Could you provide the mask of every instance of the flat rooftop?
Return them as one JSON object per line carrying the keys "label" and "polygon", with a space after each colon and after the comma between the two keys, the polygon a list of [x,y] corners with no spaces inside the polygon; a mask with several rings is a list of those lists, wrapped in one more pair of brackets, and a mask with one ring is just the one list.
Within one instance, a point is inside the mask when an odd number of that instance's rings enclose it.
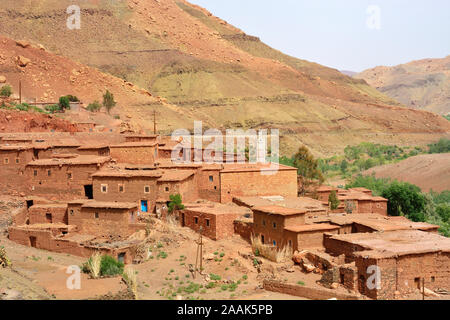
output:
{"label": "flat rooftop", "polygon": [[158,179],[158,182],[176,182],[183,181],[189,178],[195,174],[195,170],[165,170],[164,169],[162,177]]}
{"label": "flat rooftop", "polygon": [[450,239],[433,233],[426,232],[415,230],[399,230],[395,231],[370,233],[359,233],[340,235],[334,235],[330,238],[337,240],[358,245],[366,249],[366,251],[355,253],[358,256],[386,258],[414,254],[418,254],[438,252],[450,252]]}
{"label": "flat rooftop", "polygon": [[299,225],[289,226],[284,228],[285,230],[297,233],[309,232],[320,231],[324,231],[324,232],[332,230],[340,229],[340,227],[335,225],[333,225],[326,223],[321,223],[319,224],[309,224]]}
{"label": "flat rooftop", "polygon": [[110,145],[110,148],[128,148],[145,147],[153,147],[157,145],[157,143],[155,142],[141,141],[143,142],[126,142],[118,144]]}
{"label": "flat rooftop", "polygon": [[32,161],[27,164],[29,166],[48,166],[71,165],[81,165],[98,164],[102,164],[107,162],[112,159],[108,156],[109,157],[104,156],[84,155],[79,155],[75,157],[65,158],[41,159]]}
{"label": "flat rooftop", "polygon": [[87,200],[82,204],[82,208],[94,208],[115,209],[130,209],[137,208],[137,203],[131,202],[104,202],[92,200]]}
{"label": "flat rooftop", "polygon": [[289,208],[273,205],[269,206],[261,206],[253,207],[252,210],[269,214],[279,215],[286,216],[303,214],[307,214],[307,210],[300,208]]}
{"label": "flat rooftop", "polygon": [[239,172],[244,172],[267,171],[284,171],[297,170],[297,168],[292,167],[280,164],[272,163],[257,163],[253,164],[247,163],[223,163],[224,169],[220,172],[224,173]]}
{"label": "flat rooftop", "polygon": [[115,169],[117,170],[111,169],[105,169],[107,170],[102,170],[92,174],[92,177],[103,177],[105,178],[110,177],[129,178],[138,177],[159,178],[163,175],[162,171],[158,170],[137,170]]}
{"label": "flat rooftop", "polygon": [[247,208],[234,205],[225,204],[208,202],[209,203],[195,203],[185,204],[185,209],[191,211],[200,213],[204,213],[213,215],[230,214],[237,214],[239,215],[252,214],[251,210]]}
{"label": "flat rooftop", "polygon": [[332,214],[328,216],[322,216],[310,220],[315,223],[328,222],[340,226],[349,225],[356,223],[368,227],[376,231],[412,230],[423,230],[421,231],[435,230],[439,228],[439,226],[421,222],[413,222],[404,217],[392,217],[371,213],[365,213],[361,214]]}
{"label": "flat rooftop", "polygon": [[291,197],[287,198],[280,196],[275,195],[273,196],[264,196],[242,197],[234,197],[233,201],[239,204],[252,208],[253,207],[268,206],[275,205],[295,209],[305,209],[310,211],[321,210],[327,210],[327,206],[325,206],[321,201],[306,197]]}

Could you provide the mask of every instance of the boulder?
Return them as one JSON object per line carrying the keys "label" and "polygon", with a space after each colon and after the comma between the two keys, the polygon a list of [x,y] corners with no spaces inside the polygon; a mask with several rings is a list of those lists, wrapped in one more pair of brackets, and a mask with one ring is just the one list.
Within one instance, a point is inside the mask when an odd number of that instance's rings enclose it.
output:
{"label": "boulder", "polygon": [[22,47],[22,48],[26,48],[30,46],[30,43],[24,40],[18,40],[20,41],[16,41],[16,45]]}
{"label": "boulder", "polygon": [[316,269],[314,265],[308,264],[304,264],[303,267],[305,271],[309,273],[314,271]]}
{"label": "boulder", "polygon": [[31,60],[23,56],[19,56],[16,58],[17,64],[21,67],[25,67],[32,62],[31,61]]}
{"label": "boulder", "polygon": [[5,76],[1,76],[0,74],[0,83],[6,83],[6,77]]}
{"label": "boulder", "polygon": [[339,284],[337,283],[332,283],[330,287],[332,289],[337,289],[339,286]]}

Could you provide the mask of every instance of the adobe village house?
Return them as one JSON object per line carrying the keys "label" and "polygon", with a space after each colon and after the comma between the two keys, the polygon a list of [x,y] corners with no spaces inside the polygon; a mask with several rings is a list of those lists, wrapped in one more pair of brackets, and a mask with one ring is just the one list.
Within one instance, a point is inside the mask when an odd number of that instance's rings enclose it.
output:
{"label": "adobe village house", "polygon": [[[112,133],[107,135],[92,132],[70,134],[63,133],[43,134],[39,133],[7,134],[0,135],[0,187],[9,193],[22,196],[26,199],[26,208],[14,217],[13,225],[9,229],[9,238],[17,243],[42,249],[88,257],[98,251],[109,254],[126,263],[134,263],[136,249],[143,241],[133,235],[147,227],[142,218],[150,215],[165,218],[171,195],[180,194],[186,209],[178,211],[181,226],[198,231],[203,229],[203,235],[214,240],[226,239],[236,234],[249,241],[253,237],[274,250],[279,250],[287,246],[301,253],[305,250],[317,254],[312,259],[333,281],[373,299],[394,299],[418,289],[420,279],[425,279],[428,289],[450,289],[450,240],[437,234],[438,226],[412,222],[402,217],[387,217],[387,199],[373,196],[370,190],[359,188],[347,190],[335,189],[341,204],[335,211],[328,208],[328,197],[334,188],[323,186],[317,190],[318,198],[298,197],[297,169],[282,165],[275,171],[269,164],[229,163],[225,164],[203,163],[173,163],[170,157],[174,142],[168,138],[155,135],[124,135]],[[367,289],[367,267],[376,265],[381,269],[381,289]],[[191,149],[191,155],[204,150]],[[296,253],[294,260],[299,262],[302,258]],[[260,174],[264,171],[274,171],[269,175]],[[334,263],[324,263],[328,259]]]}

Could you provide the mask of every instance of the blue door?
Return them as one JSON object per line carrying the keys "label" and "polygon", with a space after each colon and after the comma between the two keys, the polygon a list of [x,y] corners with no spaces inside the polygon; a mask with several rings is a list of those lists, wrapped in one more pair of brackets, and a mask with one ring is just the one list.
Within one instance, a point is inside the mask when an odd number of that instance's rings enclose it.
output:
{"label": "blue door", "polygon": [[144,212],[148,212],[148,202],[146,200],[142,200],[141,203],[141,211]]}

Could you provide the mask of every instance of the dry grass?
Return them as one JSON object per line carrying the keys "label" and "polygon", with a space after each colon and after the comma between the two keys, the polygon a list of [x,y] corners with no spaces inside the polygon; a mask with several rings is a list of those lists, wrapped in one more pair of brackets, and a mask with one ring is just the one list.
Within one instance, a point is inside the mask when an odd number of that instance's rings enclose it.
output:
{"label": "dry grass", "polygon": [[280,249],[275,248],[277,247],[267,245],[262,243],[260,238],[254,235],[251,236],[252,249],[254,254],[258,254],[263,257],[267,259],[278,263],[285,262],[292,259],[293,251],[292,247],[289,244]]}
{"label": "dry grass", "polygon": [[123,278],[129,289],[133,294],[135,298],[136,300],[138,295],[137,290],[137,274],[135,270],[131,267],[126,267],[123,274]]}
{"label": "dry grass", "polygon": [[90,271],[93,278],[97,278],[100,276],[101,262],[102,257],[98,252],[91,256],[91,257],[88,261],[88,266]]}

